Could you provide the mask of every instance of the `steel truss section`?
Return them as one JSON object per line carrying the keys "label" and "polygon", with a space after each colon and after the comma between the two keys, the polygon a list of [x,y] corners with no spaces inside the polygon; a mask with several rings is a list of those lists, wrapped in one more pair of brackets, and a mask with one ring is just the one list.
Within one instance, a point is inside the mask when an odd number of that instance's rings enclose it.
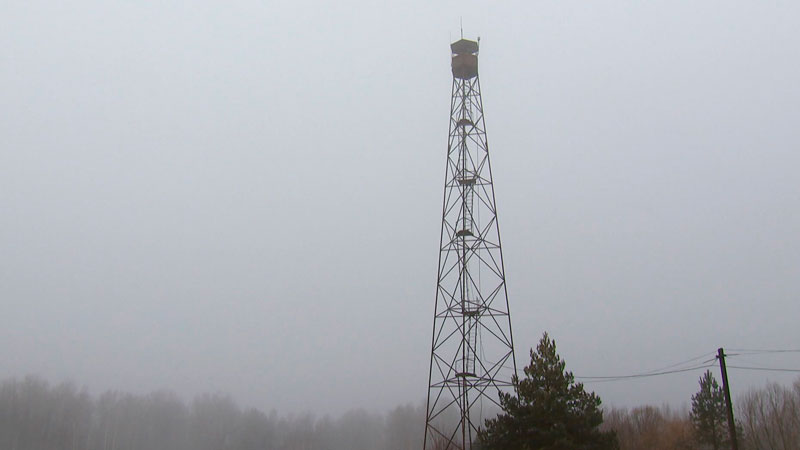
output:
{"label": "steel truss section", "polygon": [[437,282],[430,365],[424,450],[472,450],[476,434],[485,419],[484,414],[499,408],[499,392],[512,388],[512,377],[516,370],[510,315],[491,169],[477,66],[478,43],[462,39],[451,45],[453,77]]}

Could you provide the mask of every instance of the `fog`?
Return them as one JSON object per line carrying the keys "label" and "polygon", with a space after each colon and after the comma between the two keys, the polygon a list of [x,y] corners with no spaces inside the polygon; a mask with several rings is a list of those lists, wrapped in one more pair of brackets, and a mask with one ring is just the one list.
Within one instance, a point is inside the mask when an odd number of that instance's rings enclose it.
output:
{"label": "fog", "polygon": [[[480,70],[518,366],[546,329],[577,376],[632,375],[680,362],[718,349],[797,349],[800,338],[800,182],[800,83],[800,3],[788,2],[407,2],[397,5],[368,2],[54,2],[9,0],[0,3],[0,361],[0,380],[34,374],[54,384],[69,380],[97,395],[112,389],[140,395],[167,388],[185,402],[203,393],[227,393],[240,407],[290,414],[338,414],[357,409],[381,415],[401,404],[417,405],[426,395],[450,95],[449,43],[459,37],[481,38]],[[625,382],[588,384],[608,405],[685,404],[696,390],[699,371]],[[735,369],[729,374],[735,396],[768,380],[788,384],[797,374]],[[742,366],[800,369],[798,353],[732,356]]]}

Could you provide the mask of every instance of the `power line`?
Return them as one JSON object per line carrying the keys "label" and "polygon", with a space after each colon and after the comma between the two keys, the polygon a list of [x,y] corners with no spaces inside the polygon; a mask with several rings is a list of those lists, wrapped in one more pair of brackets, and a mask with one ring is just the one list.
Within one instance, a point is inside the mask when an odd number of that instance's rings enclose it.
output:
{"label": "power line", "polygon": [[[667,366],[659,368],[653,370],[648,372],[643,373],[650,373],[659,372],[674,368],[685,365],[691,362],[693,362],[707,356],[714,354],[711,352],[706,352],[702,354],[684,361]],[[715,356],[709,359],[697,364],[703,364],[715,360]]]}
{"label": "power line", "polygon": [[[709,351],[699,355],[677,363],[649,371],[635,374],[600,376],[576,376],[573,378],[589,383],[621,381],[680,373],[713,367],[715,364],[709,364],[717,359],[717,354]],[[725,357],[738,356],[747,356],[761,354],[794,353],[800,353],[800,349],[729,349],[741,353],[726,354]],[[778,368],[728,365],[727,367],[736,369],[800,373],[800,369]],[[715,356],[702,361],[690,367],[680,367],[694,362],[712,354]]]}
{"label": "power line", "polygon": [[[680,362],[641,373],[635,374],[608,376],[576,376],[575,379],[584,380],[588,382],[608,382],[664,375],[675,373],[685,372],[702,368],[706,368],[711,366],[704,364],[715,361],[715,357],[710,358],[698,363],[695,361],[713,354],[710,352],[704,352],[704,353]],[[681,367],[693,362],[697,367]]]}
{"label": "power line", "polygon": [[651,377],[692,371],[700,369],[709,368],[715,366],[714,364],[707,364],[705,362],[700,365],[691,367],[657,372],[650,372],[627,375],[605,376],[577,376],[574,378],[581,380],[585,380],[588,382],[607,382],[618,381]]}
{"label": "power line", "polygon": [[800,373],[800,369],[775,368],[760,367],[742,366],[737,366],[729,365],[726,367],[731,368],[747,370],[772,371],[781,372],[789,372]]}
{"label": "power line", "polygon": [[[730,349],[730,351],[741,352],[741,354],[758,354],[779,353],[800,353],[800,349]],[[732,354],[727,354],[727,356],[732,356]]]}

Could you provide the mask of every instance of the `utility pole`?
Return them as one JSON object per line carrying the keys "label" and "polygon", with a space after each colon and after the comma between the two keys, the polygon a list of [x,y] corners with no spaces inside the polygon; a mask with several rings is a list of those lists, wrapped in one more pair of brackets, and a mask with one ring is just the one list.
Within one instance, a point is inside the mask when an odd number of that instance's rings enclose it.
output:
{"label": "utility pole", "polygon": [[723,388],[726,402],[727,422],[728,420],[729,433],[732,450],[738,450],[738,446],[736,432],[735,424],[730,393],[724,354],[723,348],[719,348],[717,358],[719,359],[722,377]]}

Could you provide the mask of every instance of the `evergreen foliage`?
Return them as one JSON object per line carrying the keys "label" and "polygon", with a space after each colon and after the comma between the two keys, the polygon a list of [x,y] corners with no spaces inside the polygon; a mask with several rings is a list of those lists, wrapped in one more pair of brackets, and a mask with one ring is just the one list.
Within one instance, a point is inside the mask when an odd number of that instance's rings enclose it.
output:
{"label": "evergreen foliage", "polygon": [[602,431],[598,428],[604,421],[600,398],[595,394],[586,392],[582,383],[575,383],[573,374],[565,370],[565,363],[556,352],[556,344],[545,332],[535,351],[531,350],[531,362],[524,370],[525,378],[514,377],[514,393],[500,393],[500,402],[504,413],[486,421],[485,428],[479,432],[482,449],[508,449],[531,450],[536,449],[561,450],[618,449],[617,439],[614,431]]}
{"label": "evergreen foliage", "polygon": [[725,400],[723,391],[709,370],[699,379],[700,390],[692,396],[692,410],[690,416],[696,438],[699,443],[709,445],[715,450],[720,449],[727,441],[727,424]]}

